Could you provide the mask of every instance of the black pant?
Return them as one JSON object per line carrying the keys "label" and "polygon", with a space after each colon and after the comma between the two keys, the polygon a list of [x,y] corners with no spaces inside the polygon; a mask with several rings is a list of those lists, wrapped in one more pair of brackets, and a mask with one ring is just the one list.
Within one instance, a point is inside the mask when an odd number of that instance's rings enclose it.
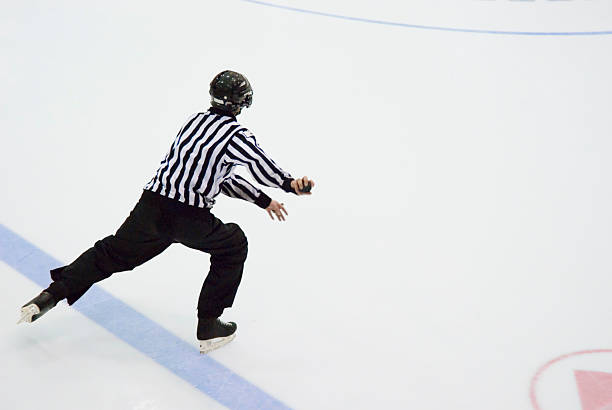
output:
{"label": "black pant", "polygon": [[224,224],[207,209],[193,207],[145,190],[142,196],[130,215],[115,234],[96,242],[94,246],[86,251],[71,264],[51,271],[53,282],[47,290],[59,301],[65,297],[70,305],[82,296],[93,284],[109,277],[116,272],[131,270],[161,253],[173,243],[179,243],[210,254],[210,270],[203,284],[198,303],[198,318],[220,317],[224,308],[232,306],[242,276],[244,263],[247,255],[247,240],[239,226],[233,223]]}

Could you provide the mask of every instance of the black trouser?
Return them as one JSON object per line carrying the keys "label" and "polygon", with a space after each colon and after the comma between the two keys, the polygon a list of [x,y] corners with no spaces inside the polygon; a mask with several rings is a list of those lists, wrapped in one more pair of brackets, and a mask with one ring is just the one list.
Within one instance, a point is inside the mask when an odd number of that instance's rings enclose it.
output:
{"label": "black trouser", "polygon": [[239,226],[232,223],[224,224],[207,209],[193,207],[145,190],[142,196],[130,215],[115,234],[98,241],[71,264],[51,271],[53,282],[47,290],[59,301],[65,297],[70,305],[74,303],[95,283],[109,277],[114,273],[133,269],[161,253],[173,243],[177,242],[187,246],[210,254],[210,270],[203,284],[198,303],[198,318],[220,317],[224,308],[232,306],[242,276],[244,263],[247,255],[247,240]]}

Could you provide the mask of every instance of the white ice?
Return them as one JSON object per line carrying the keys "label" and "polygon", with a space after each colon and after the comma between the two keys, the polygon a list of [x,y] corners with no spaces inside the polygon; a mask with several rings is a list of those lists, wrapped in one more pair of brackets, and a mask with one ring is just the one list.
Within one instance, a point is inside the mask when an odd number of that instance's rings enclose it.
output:
{"label": "white ice", "polygon": [[[531,410],[530,385],[543,364],[565,353],[612,347],[612,160],[612,35],[538,36],[475,34],[387,26],[288,11],[237,0],[179,2],[4,2],[0,16],[1,180],[0,222],[63,262],[70,262],[97,240],[114,232],[127,216],[185,118],[208,107],[208,81],[226,67],[246,74],[254,88],[254,104],[240,118],[279,165],[296,176],[308,175],[318,183],[312,197],[293,197],[269,188],[267,194],[285,203],[290,215],[285,223],[272,222],[264,211],[245,202],[219,197],[213,213],[224,221],[238,222],[249,237],[250,253],[235,304],[223,317],[239,324],[238,338],[210,356],[295,409]],[[9,265],[0,263],[2,286],[0,309],[0,402],[3,409],[210,409],[222,406],[72,309],[59,306],[34,324],[15,326],[19,307],[41,290]],[[612,6],[605,0],[542,1],[365,2],[273,1],[277,4],[366,18],[422,25],[516,31],[612,31]],[[176,245],[157,258],[129,273],[118,273],[100,286],[195,347],[196,299],[208,267],[208,256]],[[578,410],[582,406],[572,370],[612,371],[612,361],[604,357],[558,365],[554,375],[542,375],[537,395],[542,410]]]}

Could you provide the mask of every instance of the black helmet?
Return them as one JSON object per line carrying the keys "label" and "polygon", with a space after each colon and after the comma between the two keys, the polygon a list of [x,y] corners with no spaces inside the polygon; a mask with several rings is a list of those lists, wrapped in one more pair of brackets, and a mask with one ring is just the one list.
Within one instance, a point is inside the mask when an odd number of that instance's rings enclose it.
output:
{"label": "black helmet", "polygon": [[230,70],[226,70],[216,75],[210,84],[211,106],[228,111],[235,115],[239,114],[243,107],[249,107],[252,102],[252,96],[253,92],[249,81],[241,74]]}

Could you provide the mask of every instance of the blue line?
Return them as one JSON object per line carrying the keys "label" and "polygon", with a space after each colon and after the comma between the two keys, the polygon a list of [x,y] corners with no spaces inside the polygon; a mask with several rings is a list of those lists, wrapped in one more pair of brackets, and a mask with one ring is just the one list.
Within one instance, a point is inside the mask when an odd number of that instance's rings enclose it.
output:
{"label": "blue line", "polygon": [[[289,409],[287,406],[211,358],[200,354],[195,347],[179,338],[99,287],[95,285],[72,307],[119,338],[223,405],[231,409]],[[46,288],[50,282],[49,269],[65,265],[4,226],[0,223],[0,259],[41,287]]]}
{"label": "blue line", "polygon": [[241,1],[264,6],[302,13],[333,18],[352,21],[374,24],[407,28],[453,32],[457,32],[483,34],[508,35],[537,36],[582,36],[605,35],[612,35],[612,30],[600,31],[557,32],[545,32],[513,31],[489,30],[459,28],[432,26],[420,25],[370,19],[348,16],[286,6],[257,0],[239,0]]}

